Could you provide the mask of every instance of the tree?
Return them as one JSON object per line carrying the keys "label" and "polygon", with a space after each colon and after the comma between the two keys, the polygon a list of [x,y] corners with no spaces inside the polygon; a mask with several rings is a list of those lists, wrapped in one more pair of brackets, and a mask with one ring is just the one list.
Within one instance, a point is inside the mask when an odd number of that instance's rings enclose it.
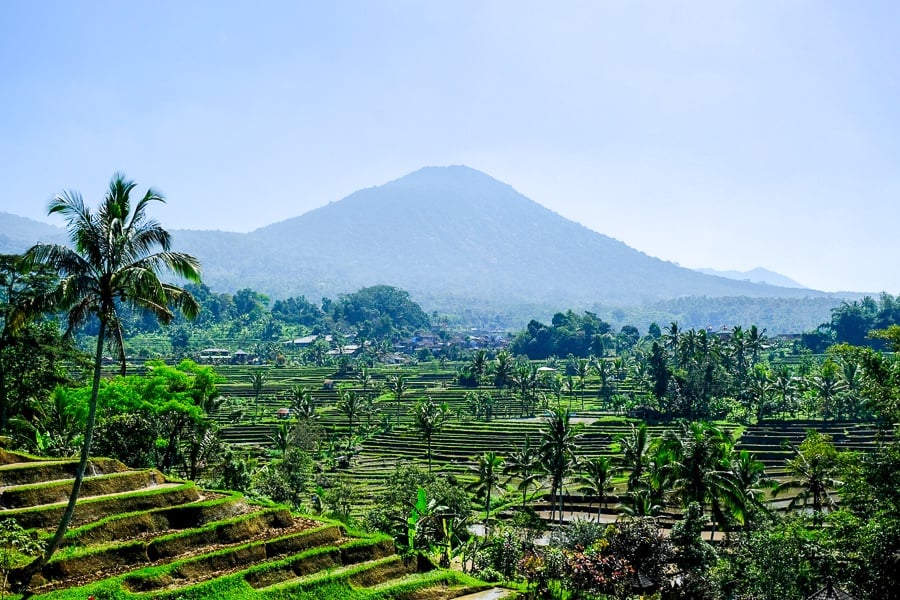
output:
{"label": "tree", "polygon": [[287,399],[289,400],[291,412],[299,422],[303,422],[311,420],[317,417],[315,401],[310,390],[302,385],[292,385],[287,392]]}
{"label": "tree", "polygon": [[27,251],[26,259],[30,265],[46,265],[60,274],[60,281],[51,294],[41,299],[42,308],[67,312],[68,335],[92,317],[97,317],[98,329],[90,402],[80,457],[68,503],[57,529],[43,553],[23,571],[22,585],[26,587],[31,577],[41,569],[54,554],[67,530],[73,516],[90,453],[97,411],[97,403],[104,347],[109,343],[120,358],[123,372],[125,367],[123,332],[118,312],[121,305],[128,305],[140,312],[147,312],[163,323],[171,323],[177,309],[190,318],[196,316],[200,309],[193,297],[180,287],[160,281],[159,274],[169,272],[189,281],[199,282],[200,265],[195,258],[187,254],[171,251],[171,236],[158,222],[148,217],[146,210],[150,202],[164,202],[163,197],[151,189],[132,207],[131,194],[137,185],[119,173],[113,177],[106,195],[96,213],[92,213],[77,192],[64,192],[53,199],[49,207],[49,214],[60,214],[66,220],[69,238],[74,247],[52,244],[38,244]]}
{"label": "tree", "polygon": [[[61,355],[57,326],[45,327],[30,324],[40,311],[29,309],[41,296],[49,291],[57,276],[47,267],[34,268],[28,265],[22,255],[0,255],[0,431],[6,431],[8,418],[23,404],[26,389],[34,396],[51,390],[62,381],[57,375],[56,362]],[[15,378],[8,378],[7,373],[16,373]]]}
{"label": "tree", "polygon": [[[544,426],[541,432],[541,443],[540,447],[545,466],[551,480],[551,496],[558,498],[559,517],[561,523],[563,516],[563,488],[565,480],[570,474],[577,462],[577,442],[580,436],[576,432],[571,423],[569,411],[557,410],[553,411],[546,417]],[[553,522],[555,507],[551,509],[551,520]]]}
{"label": "tree", "polygon": [[836,406],[839,395],[846,390],[846,383],[842,380],[839,366],[832,360],[828,358],[821,365],[817,374],[808,379],[808,383],[818,397],[821,403],[820,408],[825,418],[834,418],[838,411]]}
{"label": "tree", "polygon": [[777,496],[788,490],[798,490],[798,494],[789,503],[788,508],[804,507],[811,501],[814,525],[821,525],[823,512],[826,506],[831,508],[835,504],[829,493],[829,489],[838,487],[840,483],[835,477],[836,473],[838,454],[829,436],[810,430],[806,438],[795,451],[795,456],[786,462],[787,471],[790,478],[782,481],[773,489],[773,496]]}
{"label": "tree", "polygon": [[351,451],[355,432],[354,427],[354,420],[360,418],[371,408],[368,399],[354,390],[346,387],[342,387],[339,391],[339,398],[336,406],[337,410],[347,417],[348,421],[347,446],[347,453]]}
{"label": "tree", "polygon": [[618,436],[616,442],[616,449],[620,455],[618,459],[621,467],[629,472],[627,483],[627,491],[636,491],[640,486],[641,480],[649,461],[650,451],[650,441],[646,424],[642,423],[637,427],[631,424],[629,433]]}
{"label": "tree", "polygon": [[678,433],[667,433],[660,450],[667,456],[663,460],[668,463],[674,474],[672,488],[674,495],[680,499],[684,508],[695,501],[701,507],[710,506],[715,522],[726,525],[729,513],[743,521],[745,498],[738,486],[731,468],[731,460],[734,441],[725,431],[708,423],[693,422],[682,426]]}
{"label": "tree", "polygon": [[405,375],[403,373],[399,373],[388,378],[387,387],[394,396],[396,407],[396,424],[399,425],[400,415],[400,408],[402,399],[409,390],[408,382]]}
{"label": "tree", "polygon": [[576,483],[580,485],[579,491],[598,498],[597,520],[599,521],[601,512],[608,493],[613,490],[613,480],[616,470],[608,456],[600,456],[582,463],[582,473],[576,479]]}
{"label": "tree", "polygon": [[259,419],[259,398],[268,380],[268,371],[264,369],[255,369],[249,374],[248,379],[251,385],[254,395],[254,419]]}
{"label": "tree", "polygon": [[500,484],[501,468],[503,461],[495,452],[489,451],[478,457],[477,463],[474,468],[476,476],[476,480],[470,484],[469,489],[474,491],[476,499],[484,498],[485,519],[485,523],[489,525],[490,519],[490,512],[492,492],[499,489]]}
{"label": "tree", "polygon": [[415,426],[426,442],[427,449],[428,471],[431,472],[432,460],[432,452],[431,452],[433,436],[441,429],[449,416],[450,412],[446,402],[438,405],[429,397],[416,402],[414,408]]}
{"label": "tree", "polygon": [[578,387],[580,391],[581,399],[581,410],[584,411],[584,405],[586,381],[591,362],[585,358],[581,358],[576,361],[576,373],[578,380]]}
{"label": "tree", "polygon": [[513,366],[512,355],[507,351],[500,351],[491,365],[493,376],[493,385],[502,393],[503,389],[512,381],[513,371]]}
{"label": "tree", "polygon": [[[745,506],[749,509],[754,509],[758,512],[768,514],[769,512],[762,502],[764,498],[766,489],[771,489],[777,483],[766,474],[764,464],[756,459],[752,453],[746,450],[741,450],[732,454],[731,463],[731,470],[738,488],[743,496]],[[748,510],[745,519],[745,526],[749,526],[751,522],[753,513]]]}
{"label": "tree", "polygon": [[527,434],[525,440],[522,445],[512,449],[504,462],[503,473],[509,477],[507,484],[514,478],[518,479],[517,489],[522,492],[522,508],[526,506],[528,489],[537,483],[543,473],[543,467],[539,447],[532,445],[530,438]]}

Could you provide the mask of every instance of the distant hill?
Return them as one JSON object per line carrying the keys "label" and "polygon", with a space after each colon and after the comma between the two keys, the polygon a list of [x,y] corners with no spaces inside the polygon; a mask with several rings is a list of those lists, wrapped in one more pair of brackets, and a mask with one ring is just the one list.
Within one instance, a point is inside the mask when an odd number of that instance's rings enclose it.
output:
{"label": "distant hill", "polygon": [[[827,296],[821,292],[704,274],[647,255],[616,240],[564,218],[483,173],[467,167],[427,167],[384,185],[358,191],[339,201],[246,234],[215,231],[173,230],[174,246],[201,259],[204,282],[216,291],[233,292],[247,286],[275,298],[304,295],[311,300],[352,292],[369,285],[386,284],[404,288],[427,310],[485,315],[493,313],[542,315],[550,310],[581,309],[599,306],[644,306],[666,300],[685,297],[818,298]],[[62,229],[0,213],[0,230],[14,243],[4,251],[22,251],[36,240],[61,241]]]}
{"label": "distant hill", "polygon": [[747,271],[727,270],[723,271],[706,268],[699,268],[695,270],[708,275],[723,277],[730,279],[748,281],[756,283],[761,283],[783,287],[808,289],[807,287],[784,275],[760,267]]}
{"label": "distant hill", "polygon": [[55,243],[65,243],[66,237],[63,229],[41,222],[0,211],[0,252],[5,254],[18,253],[38,242]]}

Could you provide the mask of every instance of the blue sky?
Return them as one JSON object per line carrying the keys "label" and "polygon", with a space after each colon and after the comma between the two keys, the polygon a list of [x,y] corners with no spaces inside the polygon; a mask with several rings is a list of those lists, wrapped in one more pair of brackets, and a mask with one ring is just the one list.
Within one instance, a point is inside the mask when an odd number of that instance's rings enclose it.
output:
{"label": "blue sky", "polygon": [[716,1],[666,2],[390,1],[320,2],[30,1],[5,1],[0,29],[0,210],[43,220],[48,199],[62,189],[76,189],[93,202],[116,170],[163,191],[170,201],[154,213],[167,227],[245,231],[293,216],[428,165],[464,164],[482,170],[557,212],[649,254],[687,266],[745,270],[763,265],[817,289],[900,292],[897,225],[900,220],[900,43],[896,34],[900,5],[894,2]]}

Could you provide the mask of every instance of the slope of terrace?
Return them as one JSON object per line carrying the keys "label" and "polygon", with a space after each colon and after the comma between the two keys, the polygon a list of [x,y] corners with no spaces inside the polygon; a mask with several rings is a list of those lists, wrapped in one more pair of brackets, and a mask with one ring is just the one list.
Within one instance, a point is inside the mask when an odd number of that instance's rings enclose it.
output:
{"label": "slope of terrace", "polygon": [[[426,559],[399,557],[390,537],[349,533],[342,524],[294,515],[284,507],[254,505],[236,493],[202,490],[191,482],[172,480],[153,470],[131,470],[114,459],[92,459],[70,530],[60,550],[42,571],[31,579],[29,589],[38,598],[132,598],[315,597],[322,586],[347,599],[369,597],[452,598],[483,589],[484,585],[461,574],[437,569]],[[77,461],[41,459],[0,450],[0,519],[11,518],[43,539],[50,535],[63,511]]]}

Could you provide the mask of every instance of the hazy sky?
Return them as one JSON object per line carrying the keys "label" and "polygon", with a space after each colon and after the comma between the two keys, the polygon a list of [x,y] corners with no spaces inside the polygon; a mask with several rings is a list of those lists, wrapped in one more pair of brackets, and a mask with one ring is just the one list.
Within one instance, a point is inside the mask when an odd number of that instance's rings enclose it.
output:
{"label": "hazy sky", "polygon": [[161,190],[170,202],[153,213],[166,227],[247,231],[303,212],[428,165],[464,164],[482,170],[556,212],[650,254],[688,266],[745,270],[762,265],[817,289],[900,292],[900,116],[900,4],[896,2],[713,1],[585,2],[462,1],[186,2],[6,0],[0,22],[0,210],[43,220],[48,200],[62,189],[77,189],[93,204],[115,170]]}

